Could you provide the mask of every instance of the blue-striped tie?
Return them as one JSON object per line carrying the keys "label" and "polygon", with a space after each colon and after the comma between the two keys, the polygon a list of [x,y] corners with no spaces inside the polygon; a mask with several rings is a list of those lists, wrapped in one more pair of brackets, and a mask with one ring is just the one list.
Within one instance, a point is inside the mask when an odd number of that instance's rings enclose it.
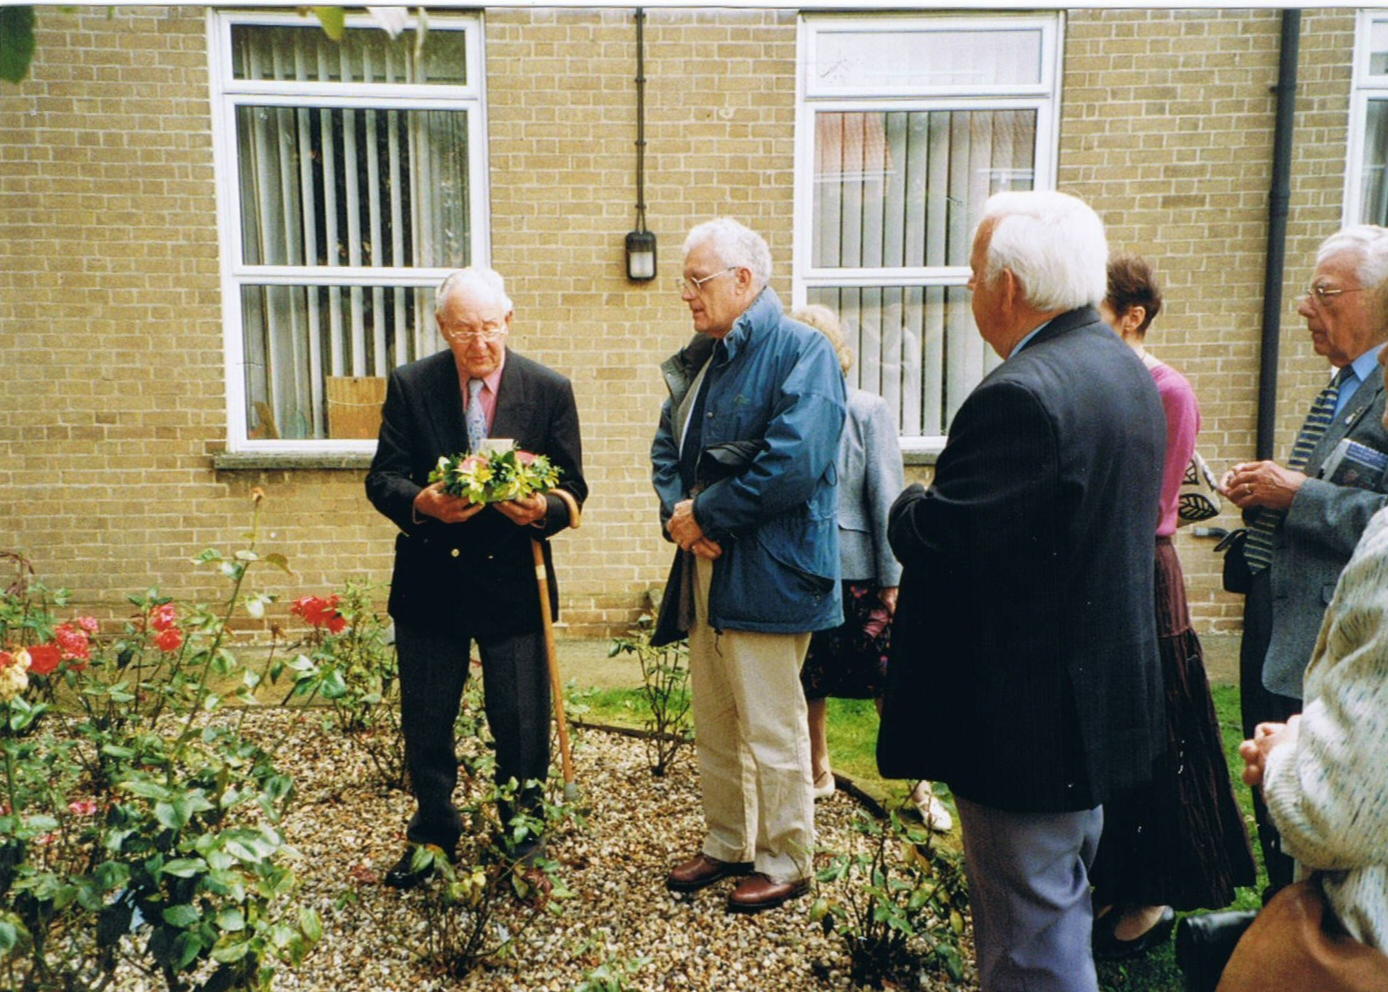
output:
{"label": "blue-striped tie", "polygon": [[469,451],[475,453],[481,449],[482,442],[487,436],[487,427],[486,416],[481,401],[481,394],[484,383],[483,379],[473,378],[468,381],[469,401],[465,419],[468,436]]}
{"label": "blue-striped tie", "polygon": [[[1344,366],[1317,397],[1296,439],[1287,467],[1297,472],[1305,467],[1312,452],[1333,421],[1341,385],[1352,370],[1351,366]],[[1269,566],[1271,559],[1274,535],[1285,517],[1286,511],[1266,508],[1260,508],[1249,524],[1244,553],[1251,571],[1256,574]]]}

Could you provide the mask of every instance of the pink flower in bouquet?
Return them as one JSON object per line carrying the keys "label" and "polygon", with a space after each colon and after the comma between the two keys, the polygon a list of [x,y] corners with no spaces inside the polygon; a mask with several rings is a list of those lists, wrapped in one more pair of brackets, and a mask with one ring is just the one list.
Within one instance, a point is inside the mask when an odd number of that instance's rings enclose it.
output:
{"label": "pink flower in bouquet", "polygon": [[46,676],[55,671],[60,665],[62,658],[61,650],[57,644],[32,645],[28,650],[28,654],[30,662],[29,670],[37,675]]}
{"label": "pink flower in bouquet", "polygon": [[156,646],[162,651],[169,653],[176,651],[182,646],[184,633],[176,627],[169,627],[159,631],[155,639]]}
{"label": "pink flower in bouquet", "polygon": [[149,625],[157,631],[166,631],[175,627],[177,620],[176,609],[172,603],[167,603],[154,608],[150,614]]}

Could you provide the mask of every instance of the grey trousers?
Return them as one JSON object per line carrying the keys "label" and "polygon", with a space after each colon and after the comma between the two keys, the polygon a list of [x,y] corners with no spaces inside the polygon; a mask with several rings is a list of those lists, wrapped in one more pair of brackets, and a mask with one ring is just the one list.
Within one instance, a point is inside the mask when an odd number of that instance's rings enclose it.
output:
{"label": "grey trousers", "polygon": [[1102,829],[1102,807],[1071,813],[1014,813],[977,804],[955,796],[961,820],[980,981],[983,992],[1098,992],[1097,978],[1091,949],[1092,909],[1087,872],[1095,854]]}

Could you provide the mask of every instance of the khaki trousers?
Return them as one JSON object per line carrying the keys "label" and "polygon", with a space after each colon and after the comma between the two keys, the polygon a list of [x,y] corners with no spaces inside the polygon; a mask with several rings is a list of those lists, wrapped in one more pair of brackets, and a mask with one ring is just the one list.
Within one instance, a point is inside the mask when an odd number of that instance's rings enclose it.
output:
{"label": "khaki trousers", "polygon": [[692,698],[701,789],[707,829],[702,852],[723,861],[749,861],[774,882],[792,882],[811,876],[814,833],[807,709],[798,677],[811,634],[773,634],[743,631],[714,631],[708,624],[708,599],[713,563],[700,557],[696,566],[695,617],[689,633]]}

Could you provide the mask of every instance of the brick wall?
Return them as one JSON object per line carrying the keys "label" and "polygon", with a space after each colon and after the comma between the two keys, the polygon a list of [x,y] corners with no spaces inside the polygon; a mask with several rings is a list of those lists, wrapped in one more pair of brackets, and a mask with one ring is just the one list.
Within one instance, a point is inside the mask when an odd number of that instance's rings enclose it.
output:
{"label": "brick wall", "polygon": [[[284,551],[297,574],[257,583],[284,597],[329,590],[351,576],[388,577],[391,528],[363,499],[360,470],[215,471],[210,460],[225,438],[225,391],[204,11],[182,7],[81,10],[39,8],[38,58],[23,85],[0,84],[0,397],[0,549],[25,550],[48,581],[71,587],[81,609],[119,613],[124,596],[153,585],[182,598],[214,600],[225,588],[187,560],[205,546],[235,547],[250,521],[250,488],[264,488],[259,547]],[[659,278],[637,285],[623,278],[622,238],[635,219],[635,27],[631,10],[493,9],[485,15],[493,262],[508,279],[517,310],[512,344],[575,380],[592,495],[583,529],[556,539],[566,621],[575,633],[619,629],[642,609],[646,588],[663,580],[671,551],[658,536],[646,457],[663,390],[656,366],[689,336],[688,316],[671,287],[687,228],[715,214],[733,214],[768,236],[776,263],[775,289],[790,300],[796,30],[793,12],[685,8],[649,10],[646,25],[647,221],[659,239]],[[1163,276],[1169,301],[1149,343],[1193,380],[1205,415],[1199,447],[1217,468],[1252,455],[1262,263],[1278,33],[1277,11],[1079,11],[1067,17],[1058,184],[1092,202],[1109,223],[1113,245],[1149,255]],[[1354,14],[1333,9],[1304,15],[1296,165],[1286,293],[1306,284],[1316,243],[1339,223]],[[1282,328],[1278,454],[1283,456],[1325,369],[1290,313]],[[1236,627],[1242,602],[1219,591],[1209,542],[1181,537],[1194,611],[1203,630]]]}

